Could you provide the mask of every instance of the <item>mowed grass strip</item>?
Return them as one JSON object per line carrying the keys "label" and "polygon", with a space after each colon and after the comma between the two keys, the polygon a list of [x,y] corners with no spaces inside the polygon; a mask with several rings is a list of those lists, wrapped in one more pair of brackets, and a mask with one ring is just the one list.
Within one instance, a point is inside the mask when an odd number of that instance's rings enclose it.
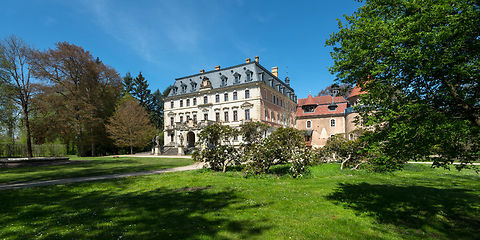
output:
{"label": "mowed grass strip", "polygon": [[193,163],[192,159],[176,158],[154,158],[124,157],[117,158],[109,157],[87,157],[83,158],[75,157],[71,157],[72,163],[59,165],[45,166],[25,166],[13,168],[0,168],[0,184],[19,182],[46,180],[65,178],[112,174],[143,171],[164,169],[188,165]]}
{"label": "mowed grass strip", "polygon": [[390,174],[376,174],[359,171],[339,170],[339,165],[324,165],[313,167],[309,176],[296,180],[280,174],[246,178],[241,172],[218,173],[205,170],[171,173],[98,182],[0,191],[0,239],[477,239],[480,226],[480,177],[473,171],[450,171],[418,165],[408,165],[406,170]]}

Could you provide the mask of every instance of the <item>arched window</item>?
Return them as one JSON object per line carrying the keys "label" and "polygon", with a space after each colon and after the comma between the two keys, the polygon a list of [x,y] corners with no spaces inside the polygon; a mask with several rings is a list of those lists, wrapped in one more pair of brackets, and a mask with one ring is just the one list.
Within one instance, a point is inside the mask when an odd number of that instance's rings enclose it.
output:
{"label": "arched window", "polygon": [[245,99],[251,98],[250,97],[250,91],[249,90],[245,90]]}
{"label": "arched window", "polygon": [[335,119],[331,119],[330,122],[331,127],[335,127],[336,123]]}
{"label": "arched window", "polygon": [[307,121],[306,123],[306,127],[309,128],[311,128],[311,121]]}
{"label": "arched window", "polygon": [[208,97],[206,96],[204,96],[204,104],[207,104],[208,102]]}
{"label": "arched window", "polygon": [[349,135],[349,140],[354,140],[354,135],[355,134],[351,133]]}

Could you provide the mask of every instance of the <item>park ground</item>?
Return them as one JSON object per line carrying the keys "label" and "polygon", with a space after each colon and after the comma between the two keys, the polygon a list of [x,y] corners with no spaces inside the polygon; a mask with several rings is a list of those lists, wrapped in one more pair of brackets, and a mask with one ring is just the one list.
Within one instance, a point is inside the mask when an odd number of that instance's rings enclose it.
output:
{"label": "park ground", "polygon": [[[478,239],[480,224],[480,176],[472,170],[457,171],[453,170],[433,169],[426,165],[408,164],[405,170],[387,174],[380,174],[363,171],[340,170],[337,164],[326,164],[312,167],[310,174],[298,180],[283,174],[287,171],[281,166],[273,169],[273,174],[247,177],[241,172],[218,173],[207,170],[188,171],[83,183],[0,191],[0,239]],[[145,170],[191,164],[191,160],[143,158],[135,159],[122,159],[105,158],[91,161],[107,161],[88,163],[111,166],[95,171],[86,166],[86,170],[67,171],[71,167],[81,167],[73,164],[62,170],[50,167],[33,169],[24,168],[26,177],[13,174],[23,168],[2,170],[0,176],[3,183],[17,181],[51,179],[56,172],[62,177],[81,176],[87,174],[100,174],[126,170],[129,161],[133,170]],[[137,166],[149,162],[149,167]]]}

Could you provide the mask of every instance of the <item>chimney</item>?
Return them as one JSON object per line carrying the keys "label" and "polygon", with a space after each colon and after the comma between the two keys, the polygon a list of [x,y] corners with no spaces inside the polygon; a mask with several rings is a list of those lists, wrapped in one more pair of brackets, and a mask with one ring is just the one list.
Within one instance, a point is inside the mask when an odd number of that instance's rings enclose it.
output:
{"label": "chimney", "polygon": [[200,71],[201,74],[205,73],[205,71],[206,70],[202,69]]}
{"label": "chimney", "polygon": [[255,62],[259,63],[259,56],[255,56]]}
{"label": "chimney", "polygon": [[215,66],[215,70],[220,70],[221,66],[220,68],[220,65],[216,65],[218,66]]}
{"label": "chimney", "polygon": [[251,61],[251,59],[250,58],[246,58],[246,63],[250,63]]}
{"label": "chimney", "polygon": [[278,67],[272,67],[271,69],[271,73],[276,77],[278,78]]}
{"label": "chimney", "polygon": [[289,87],[290,85],[290,80],[288,76],[285,78],[285,82]]}

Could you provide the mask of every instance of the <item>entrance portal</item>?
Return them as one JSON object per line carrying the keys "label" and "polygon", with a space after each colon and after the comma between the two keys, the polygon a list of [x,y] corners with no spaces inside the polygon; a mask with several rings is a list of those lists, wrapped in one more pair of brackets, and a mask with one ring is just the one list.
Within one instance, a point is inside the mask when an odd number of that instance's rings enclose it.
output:
{"label": "entrance portal", "polygon": [[195,136],[194,132],[191,132],[191,131],[187,133],[187,147],[194,147],[195,145]]}

